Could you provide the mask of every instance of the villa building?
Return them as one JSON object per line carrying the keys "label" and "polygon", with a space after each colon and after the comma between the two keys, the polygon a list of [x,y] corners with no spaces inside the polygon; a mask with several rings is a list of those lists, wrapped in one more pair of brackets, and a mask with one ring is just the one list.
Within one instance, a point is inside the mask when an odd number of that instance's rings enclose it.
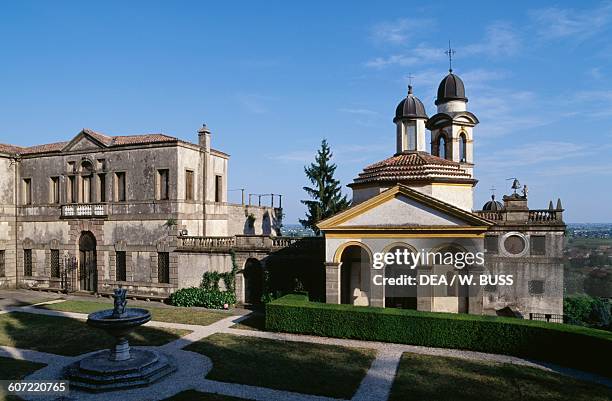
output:
{"label": "villa building", "polygon": [[[518,179],[513,186],[514,194],[504,197],[503,204],[492,199],[480,211],[474,208],[473,192],[477,181],[474,175],[474,128],[480,121],[468,108],[463,81],[451,70],[439,85],[436,102],[437,113],[429,118],[422,103],[409,88],[407,97],[398,104],[393,121],[396,125],[396,151],[393,156],[364,168],[349,186],[353,192],[353,207],[318,224],[325,236],[326,248],[326,302],[333,303],[409,308],[427,311],[484,314],[518,313],[525,317],[536,314],[559,315],[563,313],[563,265],[561,260],[565,229],[560,202],[543,210],[528,209],[526,187],[518,194]],[[428,259],[413,269],[388,262],[383,269],[373,269],[373,259],[376,254],[399,251],[413,253],[424,252],[484,254],[484,263],[459,267]],[[430,285],[398,286],[380,282],[380,275],[386,278],[413,277],[419,284],[422,276],[445,276],[448,285]],[[476,285],[461,286],[454,276],[475,276]],[[502,282],[497,278],[512,275],[513,283]],[[430,131],[431,142],[426,144],[426,130]],[[480,277],[486,278],[481,286]]]}
{"label": "villa building", "polygon": [[[177,288],[199,285],[204,271],[227,271],[232,269],[232,249],[255,249],[264,254],[272,249],[280,226],[280,207],[227,203],[228,154],[211,148],[211,133],[205,125],[199,130],[197,144],[161,134],[109,136],[85,128],[69,141],[30,147],[0,145],[0,287],[22,287],[52,290],[75,290],[105,294],[122,284],[131,294],[151,298],[164,298]],[[241,276],[238,281],[239,299],[243,300],[245,291]],[[250,239],[254,235],[259,242]]]}

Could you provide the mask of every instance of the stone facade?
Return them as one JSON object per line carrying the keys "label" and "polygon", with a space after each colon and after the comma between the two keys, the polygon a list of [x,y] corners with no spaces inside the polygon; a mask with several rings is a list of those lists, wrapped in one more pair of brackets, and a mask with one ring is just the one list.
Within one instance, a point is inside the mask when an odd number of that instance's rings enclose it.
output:
{"label": "stone facade", "polygon": [[26,148],[0,144],[0,267],[0,286],[111,293],[113,288],[123,284],[131,294],[151,298],[164,298],[177,288],[199,284],[204,271],[226,271],[232,268],[230,254],[209,251],[190,254],[177,250],[180,237],[229,237],[248,234],[275,236],[279,230],[281,212],[280,208],[232,204],[227,203],[228,154],[210,148],[211,132],[204,126],[198,133],[198,143],[194,144],[161,134],[125,136],[108,136],[85,128],[70,141]]}

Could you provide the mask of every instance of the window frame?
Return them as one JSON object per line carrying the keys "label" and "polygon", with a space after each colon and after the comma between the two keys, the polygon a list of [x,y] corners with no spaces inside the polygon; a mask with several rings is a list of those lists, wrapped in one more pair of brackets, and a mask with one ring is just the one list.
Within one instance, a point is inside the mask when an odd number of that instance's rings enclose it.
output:
{"label": "window frame", "polygon": [[170,284],[170,266],[169,268],[170,260],[170,252],[157,252],[157,269],[158,283]]}
{"label": "window frame", "polygon": [[24,177],[26,178],[22,178],[22,183],[23,187],[22,191],[23,197],[23,205],[31,205],[33,204],[32,199],[32,181],[31,177]]}
{"label": "window frame", "polygon": [[170,200],[170,169],[166,168],[161,169],[157,169],[156,184],[156,200]]}
{"label": "window frame", "polygon": [[[127,258],[126,251],[115,251],[115,280],[124,282],[127,281]],[[123,262],[120,264],[120,260]],[[121,269],[119,268],[122,264]]]}
{"label": "window frame", "polygon": [[127,173],[124,171],[115,171],[114,176],[114,196],[115,202],[127,202]]}
{"label": "window frame", "polygon": [[[33,275],[33,254],[32,249],[23,249],[23,271],[24,277],[32,277]],[[26,274],[29,272],[31,274]]]}
{"label": "window frame", "polygon": [[194,188],[195,186],[195,171],[190,169],[186,169],[185,172],[185,200],[187,201],[191,201],[195,200]]}

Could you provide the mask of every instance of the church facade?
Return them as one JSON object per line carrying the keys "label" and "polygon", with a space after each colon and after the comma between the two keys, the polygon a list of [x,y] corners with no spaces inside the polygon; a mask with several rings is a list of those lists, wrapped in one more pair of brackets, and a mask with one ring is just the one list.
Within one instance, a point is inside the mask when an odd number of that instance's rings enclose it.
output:
{"label": "church facade", "polygon": [[[110,136],[85,128],[69,141],[29,147],[0,144],[0,286],[110,294],[119,284],[128,289],[131,296],[164,299],[177,288],[199,285],[205,271],[228,271],[233,268],[231,250],[243,243],[245,249],[257,248],[264,253],[280,230],[280,207],[229,203],[227,197],[229,155],[211,147],[211,131],[204,125],[198,132],[198,142],[192,143],[162,134]],[[245,297],[240,276],[238,284],[240,301]],[[259,238],[261,245],[250,245],[252,236]]]}
{"label": "church facade", "polygon": [[[451,71],[439,84],[436,101],[437,113],[429,118],[422,103],[409,86],[408,95],[397,106],[394,119],[396,151],[393,156],[364,168],[349,186],[353,192],[353,204],[349,209],[318,224],[325,236],[326,256],[326,302],[415,309],[425,311],[482,314],[510,314],[526,317],[561,315],[563,311],[563,274],[562,253],[565,230],[560,201],[546,209],[530,209],[527,204],[527,187],[517,194],[518,185],[513,186],[515,192],[503,198],[503,203],[492,200],[479,209],[474,207],[474,188],[477,183],[474,173],[474,128],[479,122],[477,117],[467,109],[467,99],[462,79]],[[403,253],[428,255],[411,268],[390,258],[382,267],[373,267],[380,255]],[[469,254],[483,256],[480,264],[473,259],[459,265],[436,258],[435,254],[457,256]],[[442,278],[442,283],[431,284],[431,277]],[[474,280],[471,286],[464,279],[471,276]],[[428,129],[431,140],[426,143]],[[406,280],[412,280],[413,285],[407,285]]]}

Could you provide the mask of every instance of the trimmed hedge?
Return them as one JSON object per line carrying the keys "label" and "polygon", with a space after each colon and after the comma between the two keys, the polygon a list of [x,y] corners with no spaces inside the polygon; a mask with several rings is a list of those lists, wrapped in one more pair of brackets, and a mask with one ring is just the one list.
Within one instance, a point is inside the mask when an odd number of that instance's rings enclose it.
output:
{"label": "trimmed hedge", "polygon": [[214,290],[209,290],[199,287],[191,287],[181,289],[171,294],[169,301],[170,305],[185,307],[202,307],[214,309],[224,309],[224,304],[233,305],[236,303],[236,297],[234,292]]}
{"label": "trimmed hedge", "polygon": [[612,333],[583,327],[492,316],[425,312],[389,308],[363,307],[309,302],[307,295],[291,294],[266,304],[266,330],[334,337],[388,342],[437,347],[461,349],[531,358],[561,365],[590,371],[612,377],[610,358],[612,354]]}

